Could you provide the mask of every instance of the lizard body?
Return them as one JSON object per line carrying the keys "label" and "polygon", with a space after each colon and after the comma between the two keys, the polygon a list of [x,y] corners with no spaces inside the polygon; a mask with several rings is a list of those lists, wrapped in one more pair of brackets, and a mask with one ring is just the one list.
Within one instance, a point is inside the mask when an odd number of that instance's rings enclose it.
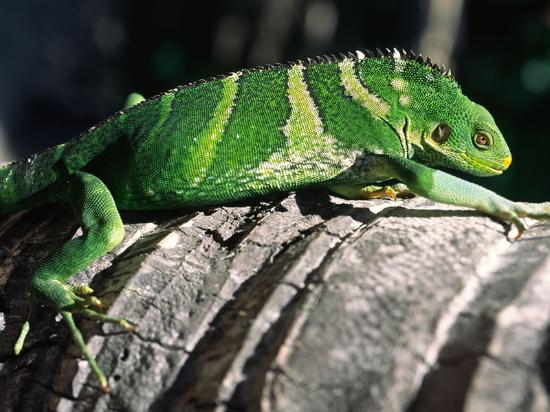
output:
{"label": "lizard body", "polygon": [[68,142],[0,169],[0,213],[56,202],[68,203],[81,223],[83,234],[61,246],[39,264],[30,280],[31,302],[28,319],[15,346],[16,354],[21,350],[39,302],[55,306],[66,321],[76,342],[89,362],[103,389],[107,391],[107,381],[88,350],[72,317],[73,312],[131,329],[126,321],[110,318],[91,308],[100,304],[88,286],[66,286],[68,279],[120,243],[125,233],[118,210],[150,210],[213,205],[308,187],[327,188],[346,197],[364,198],[396,195],[395,190],[384,185],[389,180],[398,179],[397,193],[407,191],[441,202],[474,208],[515,224],[520,232],[524,229],[519,217],[550,218],[550,204],[514,203],[488,190],[439,170],[443,167],[483,176],[500,174],[510,165],[511,155],[502,135],[488,111],[465,96],[450,73],[421,57],[396,50],[392,52],[362,52],[247,70],[180,87],[146,100],[138,95],[130,95],[126,108]]}

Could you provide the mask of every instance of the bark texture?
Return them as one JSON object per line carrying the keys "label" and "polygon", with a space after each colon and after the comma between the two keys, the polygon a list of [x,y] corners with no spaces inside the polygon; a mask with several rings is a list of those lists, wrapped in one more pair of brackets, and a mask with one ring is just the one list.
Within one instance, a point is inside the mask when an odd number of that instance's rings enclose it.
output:
{"label": "bark texture", "polygon": [[395,203],[387,201],[349,201],[317,193],[301,194],[189,213],[124,214],[127,235],[122,245],[76,278],[75,282],[90,281],[112,316],[126,318],[137,327],[131,336],[112,326],[81,319],[79,323],[96,358],[108,377],[112,393],[103,396],[93,375],[73,344],[66,328],[48,308],[31,332],[21,357],[9,354],[27,310],[26,282],[36,262],[56,245],[72,236],[77,225],[67,209],[53,208],[20,212],[5,218],[0,225],[0,411],[171,411],[441,411],[544,411],[549,409],[550,369],[550,223],[534,224],[518,242],[506,240],[507,226],[473,211],[432,203],[420,198]]}

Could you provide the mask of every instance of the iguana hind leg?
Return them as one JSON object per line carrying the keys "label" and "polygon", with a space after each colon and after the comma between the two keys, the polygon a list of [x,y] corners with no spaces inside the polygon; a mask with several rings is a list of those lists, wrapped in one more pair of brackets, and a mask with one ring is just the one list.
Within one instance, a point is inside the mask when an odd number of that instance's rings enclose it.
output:
{"label": "iguana hind leg", "polygon": [[102,306],[100,300],[93,297],[91,288],[87,285],[72,286],[65,284],[67,280],[120,243],[124,236],[124,228],[114,201],[108,189],[100,179],[90,174],[82,172],[75,172],[68,179],[68,201],[73,211],[79,220],[83,230],[83,235],[70,240],[55,250],[42,261],[30,278],[31,306],[28,319],[23,326],[19,337],[14,348],[16,354],[21,350],[26,336],[36,312],[37,303],[41,302],[56,308],[67,324],[75,342],[80,349],[98,378],[104,391],[108,391],[107,381],[88,349],[72,317],[72,313],[79,313],[87,317],[105,322],[116,323],[130,331],[130,326],[126,321],[111,318],[90,308]]}

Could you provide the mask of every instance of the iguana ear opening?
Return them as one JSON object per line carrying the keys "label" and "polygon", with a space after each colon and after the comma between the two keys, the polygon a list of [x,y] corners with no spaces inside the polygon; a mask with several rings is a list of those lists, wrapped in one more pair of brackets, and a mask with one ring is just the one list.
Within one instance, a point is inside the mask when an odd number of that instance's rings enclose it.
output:
{"label": "iguana ear opening", "polygon": [[431,135],[432,140],[439,144],[446,142],[449,138],[451,134],[452,130],[448,124],[444,123],[439,123],[433,131]]}

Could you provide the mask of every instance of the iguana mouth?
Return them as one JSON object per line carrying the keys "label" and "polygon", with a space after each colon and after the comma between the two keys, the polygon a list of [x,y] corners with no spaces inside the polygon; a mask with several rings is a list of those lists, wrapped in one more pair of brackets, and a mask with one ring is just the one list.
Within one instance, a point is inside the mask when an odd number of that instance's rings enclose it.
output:
{"label": "iguana mouth", "polygon": [[[482,171],[487,172],[491,174],[497,175],[501,174],[507,167],[507,165],[488,161],[475,158],[463,152],[459,155],[469,163],[480,169]],[[508,164],[509,166],[509,161]]]}

